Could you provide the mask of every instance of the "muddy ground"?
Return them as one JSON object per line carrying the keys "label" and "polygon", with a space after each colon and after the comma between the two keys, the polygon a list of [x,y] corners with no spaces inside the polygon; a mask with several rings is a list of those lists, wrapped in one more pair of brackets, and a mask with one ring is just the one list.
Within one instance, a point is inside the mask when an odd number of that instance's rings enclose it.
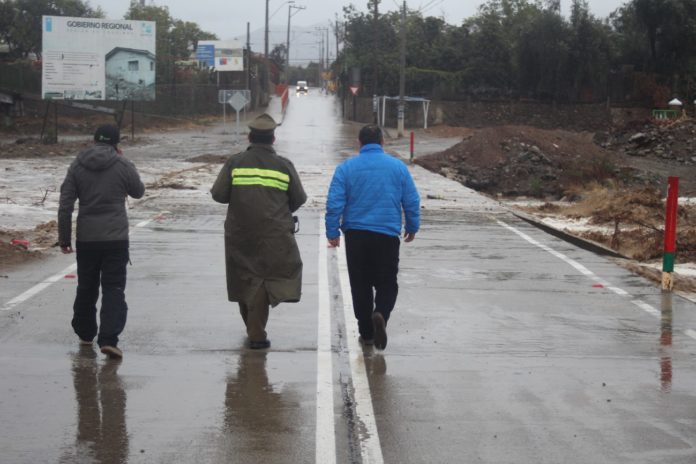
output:
{"label": "muddy ground", "polygon": [[[26,204],[26,198],[18,199],[6,193],[7,180],[15,171],[23,169],[27,160],[40,161],[72,157],[92,144],[92,133],[98,124],[114,123],[114,116],[90,113],[84,116],[60,116],[58,127],[59,143],[46,143],[41,137],[42,128],[46,134],[54,130],[51,119],[45,127],[43,118],[31,115],[14,119],[12,127],[0,126],[0,160],[18,160],[17,166],[10,164],[0,172],[0,202],[7,205]],[[55,221],[47,221],[31,229],[8,228],[6,224],[0,224],[0,275],[2,270],[23,262],[41,258],[48,250],[57,246],[57,226]],[[121,135],[122,141],[121,146],[127,151],[131,146],[151,144],[147,134],[174,131],[185,131],[214,124],[219,118],[213,116],[196,120],[139,116],[136,126],[136,140],[132,142],[130,127],[127,123],[122,129]],[[57,186],[45,186],[42,191],[33,193],[31,203],[37,206],[46,200],[47,195],[55,195]],[[167,173],[162,179],[148,185],[149,188],[179,188],[176,182],[168,182],[176,173]]]}
{"label": "muddy ground", "polygon": [[57,245],[57,223],[56,220],[37,225],[34,229],[24,230],[6,230],[0,229],[0,260],[3,264],[2,268],[6,269],[13,265],[40,258],[45,250]]}

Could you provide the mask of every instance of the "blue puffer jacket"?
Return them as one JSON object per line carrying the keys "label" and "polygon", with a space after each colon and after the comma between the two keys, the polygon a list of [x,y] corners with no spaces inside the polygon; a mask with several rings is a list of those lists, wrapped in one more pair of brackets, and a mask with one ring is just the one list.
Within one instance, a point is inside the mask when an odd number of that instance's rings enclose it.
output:
{"label": "blue puffer jacket", "polygon": [[338,166],[334,174],[329,191],[326,210],[326,235],[329,240],[340,236],[339,228],[344,231],[352,229],[367,230],[392,236],[400,236],[402,228],[402,209],[405,216],[405,231],[411,233],[417,233],[420,225],[420,199],[413,180],[406,165],[400,160],[385,153],[380,144],[367,144],[362,147],[358,156],[348,159]]}

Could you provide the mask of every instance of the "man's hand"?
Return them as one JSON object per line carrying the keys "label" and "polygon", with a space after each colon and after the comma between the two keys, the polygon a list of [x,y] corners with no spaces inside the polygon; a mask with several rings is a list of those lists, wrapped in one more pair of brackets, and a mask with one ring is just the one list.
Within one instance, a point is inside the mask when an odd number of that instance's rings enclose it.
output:
{"label": "man's hand", "polygon": [[416,234],[414,231],[413,233],[409,232],[405,232],[404,235],[404,241],[406,242],[410,242],[414,240],[416,235]]}
{"label": "man's hand", "polygon": [[73,253],[73,249],[71,245],[61,245],[61,252],[64,254],[69,254]]}
{"label": "man's hand", "polygon": [[340,236],[332,239],[328,239],[329,247],[332,248],[340,247]]}

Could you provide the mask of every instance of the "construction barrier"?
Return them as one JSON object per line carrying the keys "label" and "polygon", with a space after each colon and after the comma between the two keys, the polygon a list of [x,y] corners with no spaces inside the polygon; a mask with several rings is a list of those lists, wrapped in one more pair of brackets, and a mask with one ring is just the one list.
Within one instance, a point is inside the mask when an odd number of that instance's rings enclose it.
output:
{"label": "construction barrier", "polygon": [[287,84],[277,84],[276,87],[276,95],[281,97],[281,106],[282,114],[284,115],[286,111],[289,100],[289,90]]}

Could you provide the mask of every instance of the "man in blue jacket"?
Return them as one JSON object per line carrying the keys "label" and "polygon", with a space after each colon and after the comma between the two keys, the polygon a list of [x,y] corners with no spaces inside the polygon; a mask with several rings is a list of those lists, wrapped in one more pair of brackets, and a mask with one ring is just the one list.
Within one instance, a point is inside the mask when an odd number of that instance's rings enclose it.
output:
{"label": "man in blue jacket", "polygon": [[365,345],[374,344],[376,348],[383,350],[387,343],[386,324],[395,305],[398,291],[397,277],[399,257],[400,237],[402,229],[402,212],[405,219],[404,242],[413,242],[420,225],[420,198],[407,167],[402,161],[383,152],[383,138],[381,129],[374,125],[367,125],[359,132],[360,153],[339,165],[334,174],[329,190],[326,211],[326,235],[331,247],[340,246],[340,229],[345,235],[347,263],[355,316],[357,320],[361,342]]}

